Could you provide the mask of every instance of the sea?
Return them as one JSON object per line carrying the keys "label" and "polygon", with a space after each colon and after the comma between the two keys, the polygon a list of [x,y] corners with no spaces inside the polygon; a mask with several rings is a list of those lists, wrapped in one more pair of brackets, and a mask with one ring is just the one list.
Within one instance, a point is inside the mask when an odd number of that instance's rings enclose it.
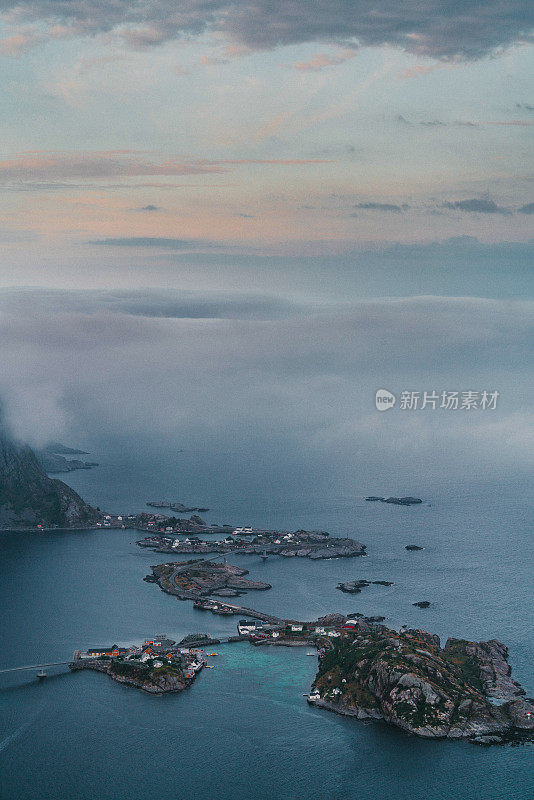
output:
{"label": "sea", "polygon": [[[154,697],[91,672],[70,673],[65,666],[47,668],[47,678],[39,683],[35,670],[0,674],[0,800],[158,800],[162,798],[218,800],[526,800],[534,799],[533,744],[481,747],[465,742],[421,740],[382,723],[357,721],[308,706],[305,700],[318,664],[307,648],[255,648],[246,643],[216,645],[212,670],[204,670],[191,688],[179,694]],[[251,577],[271,583],[272,590],[247,594],[245,605],[287,617],[310,619],[335,611],[385,616],[389,627],[419,627],[440,635],[482,640],[496,637],[508,645],[513,676],[534,696],[532,608],[532,536],[534,509],[531,491],[507,480],[505,485],[474,484],[422,493],[421,506],[405,507],[366,502],[364,497],[381,489],[358,484],[351,496],[260,498],[212,496],[199,485],[196,496],[170,498],[212,508],[204,515],[208,521],[279,529],[320,529],[357,539],[367,545],[366,557],[324,561],[234,556],[234,562],[248,569]],[[136,643],[160,633],[177,640],[188,633],[235,634],[236,618],[217,617],[170,596],[143,580],[152,565],[169,559],[136,546],[137,534],[130,530],[91,530],[70,532],[0,534],[0,669],[68,660],[77,648]],[[117,464],[103,463],[99,468],[62,477],[88,500],[112,512],[138,512],[172,485],[167,472],[159,485],[152,471],[147,482],[142,470],[121,472]],[[394,581],[391,587],[371,585],[357,595],[342,594],[336,587],[340,581],[361,579]],[[412,605],[425,599],[432,604],[425,610]],[[425,549],[407,552],[409,543]]]}

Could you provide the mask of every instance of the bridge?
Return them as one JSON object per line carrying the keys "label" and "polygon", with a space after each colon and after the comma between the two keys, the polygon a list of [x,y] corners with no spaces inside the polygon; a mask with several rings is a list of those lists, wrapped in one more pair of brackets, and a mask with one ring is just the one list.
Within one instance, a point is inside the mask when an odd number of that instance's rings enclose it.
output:
{"label": "bridge", "polygon": [[[224,636],[222,637],[214,636],[212,640],[200,639],[187,642],[182,645],[175,645],[178,647],[190,648],[197,647],[206,647],[213,645],[233,642],[238,641],[246,641],[245,637],[233,636]],[[67,666],[76,660],[72,658],[67,661],[59,662],[53,662],[38,664],[20,666],[8,668],[0,669],[0,675],[23,671],[39,670],[41,672],[46,668],[60,666]],[[46,677],[43,673],[39,677]]]}
{"label": "bridge", "polygon": [[71,660],[62,662],[55,662],[40,664],[19,666],[5,669],[0,669],[0,674],[4,674],[21,671],[34,670],[43,670],[44,668],[51,667],[67,665],[71,663],[72,659]]}

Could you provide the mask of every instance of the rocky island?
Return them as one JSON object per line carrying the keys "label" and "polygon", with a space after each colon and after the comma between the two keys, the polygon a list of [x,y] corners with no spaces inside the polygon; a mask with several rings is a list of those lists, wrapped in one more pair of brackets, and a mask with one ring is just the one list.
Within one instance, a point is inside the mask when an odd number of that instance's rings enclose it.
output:
{"label": "rocky island", "polygon": [[148,547],[159,553],[194,554],[207,554],[211,553],[226,554],[258,555],[262,556],[277,555],[288,558],[293,557],[308,558],[312,560],[345,557],[365,556],[366,546],[354,539],[330,537],[327,532],[298,530],[294,532],[278,531],[254,531],[250,528],[250,533],[241,532],[232,534],[223,541],[206,541],[197,538],[193,540],[181,540],[170,535],[153,535],[137,542],[140,547]]}
{"label": "rocky island", "polygon": [[225,597],[236,597],[251,590],[267,590],[272,588],[270,584],[263,582],[250,580],[243,577],[248,574],[248,570],[236,566],[204,560],[197,561],[160,564],[152,567],[152,575],[148,576],[149,581],[158,583],[161,589],[167,593],[177,596],[182,600],[199,600],[204,597],[214,596]]}
{"label": "rocky island", "polygon": [[482,744],[498,743],[511,736],[530,733],[534,730],[534,701],[523,698],[524,692],[518,683],[511,678],[511,669],[507,661],[508,650],[500,641],[476,642],[449,638],[442,649],[439,637],[421,630],[403,630],[399,633],[381,625],[372,626],[363,621],[355,622],[352,630],[343,630],[341,636],[331,639],[323,649],[309,702],[317,706],[359,719],[383,720],[413,734],[426,738],[466,738]]}
{"label": "rocky island", "polygon": [[165,508],[180,513],[186,513],[197,512],[201,513],[209,511],[209,508],[203,507],[188,507],[177,501],[159,500],[161,501],[147,501],[148,506],[156,508]]}
{"label": "rocky island", "polygon": [[68,458],[65,456],[82,455],[87,455],[87,452],[74,448],[68,447],[59,443],[51,443],[43,448],[35,451],[36,456],[46,472],[50,474],[65,473],[82,469],[87,470],[98,466],[98,462],[88,461],[84,461],[78,458]]}
{"label": "rocky island", "polygon": [[[117,682],[140,689],[151,694],[159,694],[182,691],[193,683],[197,675],[206,664],[202,653],[184,641],[177,646],[173,640],[168,640],[164,635],[145,641],[143,645],[124,648],[115,644],[109,647],[92,648],[84,652],[76,651],[73,660],[69,665],[70,671],[91,670],[104,673]],[[206,642],[214,641],[205,635]]]}

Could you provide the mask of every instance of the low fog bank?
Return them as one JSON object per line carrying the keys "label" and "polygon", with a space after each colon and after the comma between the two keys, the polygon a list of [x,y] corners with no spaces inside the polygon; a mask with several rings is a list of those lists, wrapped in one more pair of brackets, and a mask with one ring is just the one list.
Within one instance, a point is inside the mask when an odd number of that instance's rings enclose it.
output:
{"label": "low fog bank", "polygon": [[[126,475],[140,474],[155,492],[158,475],[169,474],[189,492],[206,485],[206,496],[243,495],[274,498],[354,494],[355,486],[409,493],[487,482],[513,483],[524,479],[532,468],[533,416],[530,404],[533,302],[431,296],[306,306],[269,297],[171,292],[79,292],[11,289],[0,293],[1,392],[12,433],[38,447],[52,440],[82,447]],[[499,391],[496,410],[403,410],[398,406],[382,414],[375,409],[375,391],[385,387],[399,398],[402,391]]]}

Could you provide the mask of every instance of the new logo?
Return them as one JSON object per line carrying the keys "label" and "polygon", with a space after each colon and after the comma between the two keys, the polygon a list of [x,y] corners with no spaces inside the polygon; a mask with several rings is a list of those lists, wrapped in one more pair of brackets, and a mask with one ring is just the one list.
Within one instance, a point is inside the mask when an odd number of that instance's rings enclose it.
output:
{"label": "new logo", "polygon": [[394,407],[396,400],[395,395],[385,389],[380,389],[376,391],[375,402],[377,410],[381,411],[385,411],[390,409]]}

